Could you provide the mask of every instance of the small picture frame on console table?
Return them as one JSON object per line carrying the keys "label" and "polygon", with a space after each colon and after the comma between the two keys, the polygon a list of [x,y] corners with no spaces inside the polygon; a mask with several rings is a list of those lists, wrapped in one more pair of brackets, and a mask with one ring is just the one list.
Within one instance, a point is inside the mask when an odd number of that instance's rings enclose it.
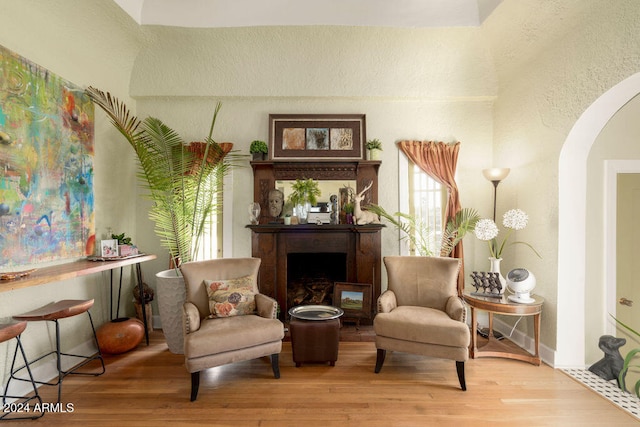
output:
{"label": "small picture frame on console table", "polygon": [[333,292],[333,305],[340,308],[344,311],[343,320],[355,320],[359,325],[360,319],[371,319],[372,284],[341,282],[335,282]]}
{"label": "small picture frame on console table", "polygon": [[329,159],[363,159],[363,148],[366,137],[366,123],[364,114],[269,114],[269,129],[270,153],[273,160]]}
{"label": "small picture frame on console table", "polygon": [[101,240],[100,244],[101,248],[101,256],[106,258],[113,257],[118,257],[119,254],[118,249],[118,240],[114,239],[110,239],[106,240]]}

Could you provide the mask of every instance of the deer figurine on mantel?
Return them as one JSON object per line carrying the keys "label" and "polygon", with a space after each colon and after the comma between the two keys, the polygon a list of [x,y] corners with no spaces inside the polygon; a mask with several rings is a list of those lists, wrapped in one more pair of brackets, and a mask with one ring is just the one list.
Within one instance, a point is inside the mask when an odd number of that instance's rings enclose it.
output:
{"label": "deer figurine on mantel", "polygon": [[372,186],[373,182],[371,182],[359,193],[354,197],[354,219],[356,225],[375,224],[379,224],[380,222],[378,215],[373,212],[361,209],[361,203],[364,199],[364,195]]}

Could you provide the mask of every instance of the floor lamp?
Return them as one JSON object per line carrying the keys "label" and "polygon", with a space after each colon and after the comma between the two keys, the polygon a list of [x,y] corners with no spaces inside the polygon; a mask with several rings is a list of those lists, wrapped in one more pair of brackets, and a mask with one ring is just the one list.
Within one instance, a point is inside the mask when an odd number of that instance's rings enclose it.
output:
{"label": "floor lamp", "polygon": [[493,210],[493,220],[495,223],[496,215],[496,210],[497,190],[498,184],[507,177],[510,171],[510,168],[491,168],[489,169],[485,169],[482,171],[484,176],[487,180],[491,181],[494,187]]}
{"label": "floor lamp", "polygon": [[[488,169],[485,169],[482,171],[485,178],[492,182],[494,188],[493,209],[493,220],[495,223],[496,215],[496,211],[497,189],[499,183],[507,177],[510,171],[510,168],[492,168]],[[487,339],[489,335],[489,328],[478,328],[478,334]],[[500,341],[503,337],[503,335],[497,331],[493,330],[493,336]]]}

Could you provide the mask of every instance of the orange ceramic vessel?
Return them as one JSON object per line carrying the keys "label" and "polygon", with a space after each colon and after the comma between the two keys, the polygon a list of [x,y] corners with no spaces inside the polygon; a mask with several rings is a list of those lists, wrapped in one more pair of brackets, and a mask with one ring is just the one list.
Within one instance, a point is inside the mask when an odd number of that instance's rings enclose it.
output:
{"label": "orange ceramic vessel", "polygon": [[102,325],[96,332],[100,350],[104,353],[113,354],[120,354],[131,350],[138,346],[144,337],[144,327],[143,322],[135,318],[119,318]]}

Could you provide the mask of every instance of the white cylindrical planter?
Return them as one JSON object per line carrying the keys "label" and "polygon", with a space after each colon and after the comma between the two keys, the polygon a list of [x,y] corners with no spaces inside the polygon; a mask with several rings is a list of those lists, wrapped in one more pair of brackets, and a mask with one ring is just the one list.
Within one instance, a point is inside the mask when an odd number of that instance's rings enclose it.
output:
{"label": "white cylindrical planter", "polygon": [[490,265],[490,272],[496,272],[499,274],[499,278],[502,288],[500,292],[500,294],[504,294],[504,293],[506,289],[506,281],[502,274],[501,275],[500,266],[502,259],[503,258],[499,258],[489,257]]}
{"label": "white cylindrical planter", "polygon": [[175,354],[184,354],[184,341],[182,320],[183,314],[183,307],[186,297],[186,292],[184,280],[179,270],[173,269],[158,272],[156,275],[156,291],[159,313],[163,332],[170,351]]}
{"label": "white cylindrical planter", "polygon": [[380,151],[382,150],[374,149],[370,149],[372,150],[367,150],[368,158],[368,160],[380,160]]}

